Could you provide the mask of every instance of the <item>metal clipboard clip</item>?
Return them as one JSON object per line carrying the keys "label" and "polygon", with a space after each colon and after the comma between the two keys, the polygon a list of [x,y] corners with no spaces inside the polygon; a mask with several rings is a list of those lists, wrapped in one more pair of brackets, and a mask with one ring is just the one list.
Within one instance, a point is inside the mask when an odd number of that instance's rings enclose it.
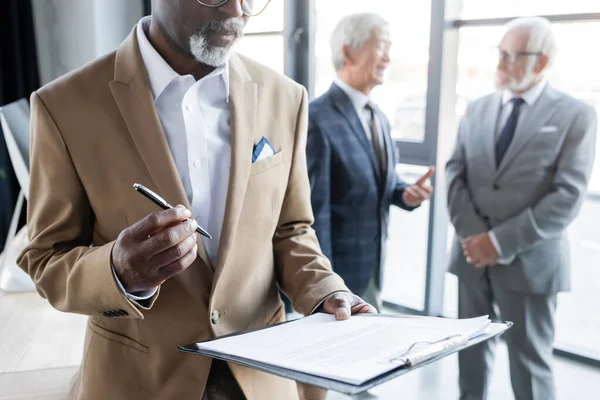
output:
{"label": "metal clipboard clip", "polygon": [[456,349],[467,345],[468,341],[467,337],[463,335],[452,335],[436,341],[419,341],[414,343],[407,349],[392,355],[381,362],[386,363],[396,363],[410,367],[422,363],[446,352],[447,351]]}

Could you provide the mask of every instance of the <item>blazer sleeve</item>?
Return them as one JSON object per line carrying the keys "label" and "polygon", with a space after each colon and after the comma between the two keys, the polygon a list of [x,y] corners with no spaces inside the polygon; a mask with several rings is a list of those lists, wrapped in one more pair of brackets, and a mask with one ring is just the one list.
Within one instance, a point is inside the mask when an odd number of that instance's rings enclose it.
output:
{"label": "blazer sleeve", "polygon": [[[29,242],[18,259],[19,266],[31,276],[40,295],[48,300],[51,305],[60,311],[90,315],[101,315],[106,312],[121,310],[127,313],[118,313],[118,318],[143,318],[142,310],[147,308],[128,300],[115,281],[111,266],[111,253],[114,241],[97,247],[93,243],[94,215],[85,190],[79,178],[65,142],[58,127],[40,96],[34,92],[31,97],[30,195],[28,201],[28,230]],[[157,298],[155,294],[149,305]]]}
{"label": "blazer sleeve", "polygon": [[314,222],[313,227],[316,232],[320,245],[325,256],[332,260],[331,229],[331,214],[330,210],[331,200],[331,147],[329,142],[319,127],[309,114],[309,119],[307,145],[306,155],[307,159],[307,164],[311,193],[311,201],[314,218]]}
{"label": "blazer sleeve", "polygon": [[316,236],[315,232],[311,226],[314,221],[310,197],[311,193],[307,170],[306,148],[307,144],[307,94],[305,89],[301,88],[299,107],[297,117],[294,147],[288,184],[275,233],[273,238],[275,262],[278,281],[298,312],[307,315],[324,299],[332,293],[340,291],[349,291],[340,277],[332,271],[330,262],[323,254]]}
{"label": "blazer sleeve", "polygon": [[554,181],[553,189],[534,205],[526,209],[517,215],[496,226],[493,230],[502,252],[503,258],[512,257],[536,244],[539,240],[558,238],[577,215],[583,202],[594,161],[595,155],[597,122],[595,110],[590,106],[586,105],[575,117],[564,141],[558,158]]}
{"label": "blazer sleeve", "polygon": [[400,178],[394,170],[394,188],[392,198],[392,204],[407,211],[411,211],[419,207],[408,206],[404,201],[403,197],[404,191],[409,185]]}
{"label": "blazer sleeve", "polygon": [[467,168],[464,145],[469,128],[468,119],[469,111],[467,110],[466,116],[460,123],[458,131],[456,144],[453,152],[446,166],[447,204],[449,214],[451,222],[458,236],[463,239],[475,234],[483,233],[488,231],[488,225],[479,213],[472,199],[467,179]]}

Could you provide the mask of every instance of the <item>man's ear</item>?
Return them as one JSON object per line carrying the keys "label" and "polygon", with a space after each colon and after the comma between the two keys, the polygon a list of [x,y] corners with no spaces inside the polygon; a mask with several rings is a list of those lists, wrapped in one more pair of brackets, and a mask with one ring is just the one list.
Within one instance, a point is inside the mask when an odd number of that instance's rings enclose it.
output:
{"label": "man's ear", "polygon": [[548,56],[544,54],[538,56],[538,59],[534,68],[534,73],[539,74],[544,71],[547,67],[549,62]]}
{"label": "man's ear", "polygon": [[354,50],[345,44],[342,48],[342,50],[344,65],[351,65],[355,63],[354,56]]}

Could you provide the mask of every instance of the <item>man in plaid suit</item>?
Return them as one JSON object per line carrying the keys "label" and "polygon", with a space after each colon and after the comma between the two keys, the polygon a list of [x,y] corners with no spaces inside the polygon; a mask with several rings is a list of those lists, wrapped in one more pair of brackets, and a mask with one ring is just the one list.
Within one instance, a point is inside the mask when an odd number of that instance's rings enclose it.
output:
{"label": "man in plaid suit", "polygon": [[383,74],[390,62],[389,55],[390,40],[387,22],[374,13],[352,14],[343,19],[334,30],[331,39],[332,56],[337,78],[327,92],[310,104],[307,150],[307,158],[311,189],[311,199],[315,219],[314,226],[324,254],[332,261],[333,269],[341,276],[352,291],[380,310],[381,280],[390,204],[411,211],[431,196],[432,188],[424,182],[434,173],[432,167],[415,185],[410,186],[400,180],[395,172],[396,158],[391,138],[389,121],[368,96],[372,89],[383,82]]}

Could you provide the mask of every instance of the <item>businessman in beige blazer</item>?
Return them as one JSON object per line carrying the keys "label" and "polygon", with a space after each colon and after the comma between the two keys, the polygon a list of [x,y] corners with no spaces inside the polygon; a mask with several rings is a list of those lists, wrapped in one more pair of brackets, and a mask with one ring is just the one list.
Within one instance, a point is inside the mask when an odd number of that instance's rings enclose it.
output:
{"label": "businessman in beige blazer", "polygon": [[[29,243],[18,263],[34,279],[38,292],[58,310],[89,315],[82,363],[71,390],[71,399],[297,399],[305,394],[294,381],[176,351],[176,346],[283,321],[285,316],[276,284],[289,296],[296,310],[306,315],[319,309],[346,320],[350,314],[375,310],[349,291],[322,254],[314,232],[305,154],[307,119],[307,97],[303,87],[259,64],[230,51],[249,17],[260,12],[250,1],[153,0],[153,16],[141,20],[119,49],[41,88],[31,96],[32,117],[31,184],[28,217]],[[178,207],[164,212],[132,189],[136,182],[147,186]],[[202,239],[193,231],[200,223],[214,238]],[[268,150],[253,156],[257,144],[266,141]]]}

